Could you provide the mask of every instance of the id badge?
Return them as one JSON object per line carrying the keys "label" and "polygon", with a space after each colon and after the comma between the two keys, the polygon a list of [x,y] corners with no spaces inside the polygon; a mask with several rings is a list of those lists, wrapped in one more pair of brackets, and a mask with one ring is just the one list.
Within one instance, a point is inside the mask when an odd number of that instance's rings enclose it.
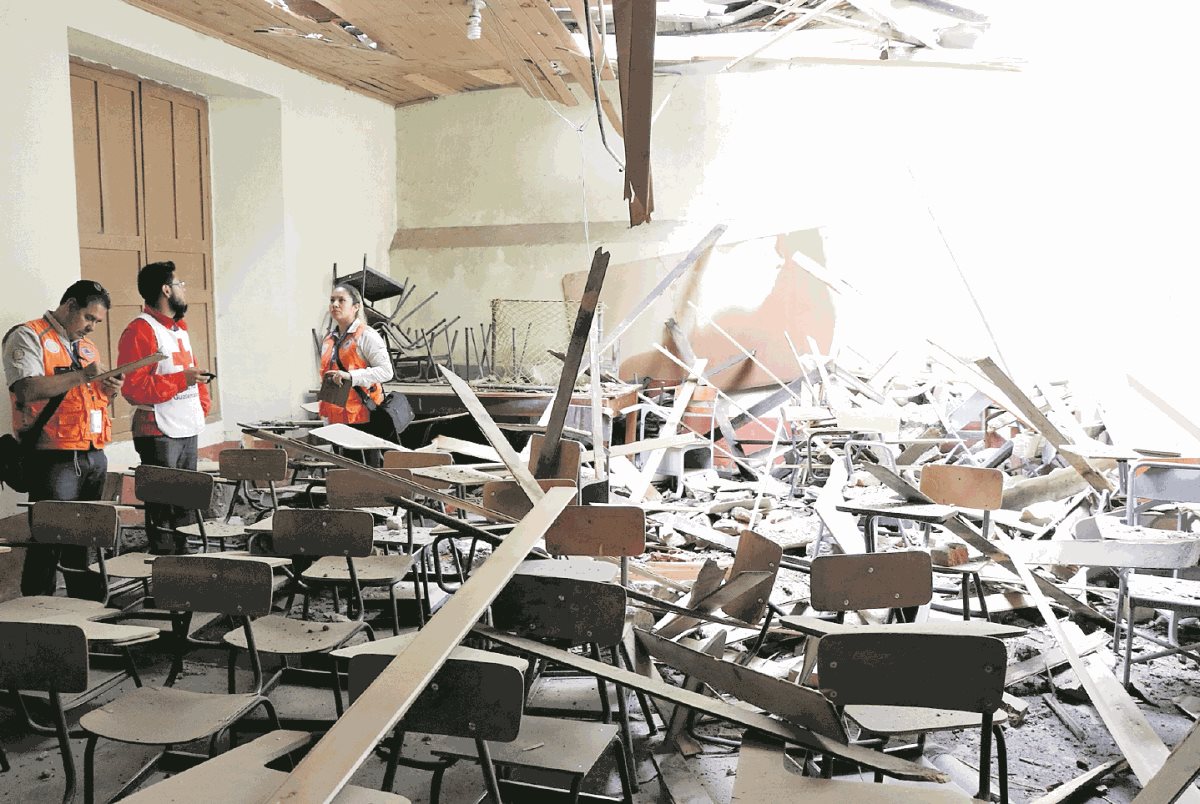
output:
{"label": "id badge", "polygon": [[90,432],[93,434],[98,434],[102,433],[103,419],[103,412],[100,410],[92,410],[90,413]]}

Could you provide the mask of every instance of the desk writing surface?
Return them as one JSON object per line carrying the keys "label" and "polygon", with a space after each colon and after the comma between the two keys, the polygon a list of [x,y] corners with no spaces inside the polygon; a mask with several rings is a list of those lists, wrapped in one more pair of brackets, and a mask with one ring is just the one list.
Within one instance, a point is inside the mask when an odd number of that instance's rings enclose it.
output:
{"label": "desk writing surface", "polygon": [[463,486],[479,485],[508,477],[508,473],[489,473],[464,465],[447,465],[416,468],[409,470],[413,475],[428,479],[449,483],[454,485]]}
{"label": "desk writing surface", "polygon": [[311,436],[342,448],[359,450],[368,449],[374,449],[408,451],[403,446],[375,436],[345,424],[338,423],[315,428],[309,432]]}

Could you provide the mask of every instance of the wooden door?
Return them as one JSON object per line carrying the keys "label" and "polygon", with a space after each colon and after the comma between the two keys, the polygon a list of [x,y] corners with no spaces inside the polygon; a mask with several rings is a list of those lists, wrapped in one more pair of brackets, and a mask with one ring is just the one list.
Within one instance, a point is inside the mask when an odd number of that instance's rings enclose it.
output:
{"label": "wooden door", "polygon": [[[151,261],[173,260],[177,267],[177,278],[187,282],[189,309],[187,320],[198,364],[217,372],[213,299],[211,213],[207,105],[203,98],[117,72],[71,62],[71,84],[82,277],[98,281],[111,293],[113,304],[106,325],[93,334],[107,366],[115,365],[120,332],[139,314],[143,304],[136,286],[138,268]],[[122,398],[114,404],[114,437],[129,435],[132,409]],[[216,384],[209,421],[218,417]]]}
{"label": "wooden door", "polygon": [[[142,146],[140,88],[137,79],[72,63],[71,68],[71,91],[73,112],[81,275],[99,282],[111,293],[113,305],[105,324],[92,333],[106,366],[116,366],[118,340],[123,329],[140,311],[142,303],[136,287],[137,270],[147,262],[142,186]],[[129,434],[132,408],[123,398],[115,401],[113,429],[115,437]]]}

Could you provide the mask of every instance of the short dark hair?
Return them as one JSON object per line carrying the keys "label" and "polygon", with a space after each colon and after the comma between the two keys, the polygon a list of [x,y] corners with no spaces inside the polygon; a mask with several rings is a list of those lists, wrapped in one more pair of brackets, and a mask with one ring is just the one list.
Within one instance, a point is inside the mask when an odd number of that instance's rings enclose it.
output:
{"label": "short dark hair", "polygon": [[106,309],[111,309],[111,298],[109,294],[101,284],[92,280],[78,280],[67,288],[60,300],[60,305],[71,301],[81,310],[99,301]]}
{"label": "short dark hair", "polygon": [[161,261],[148,264],[139,270],[137,280],[138,291],[145,303],[151,306],[156,303],[161,292],[161,287],[172,282],[175,271],[175,265],[173,261]]}

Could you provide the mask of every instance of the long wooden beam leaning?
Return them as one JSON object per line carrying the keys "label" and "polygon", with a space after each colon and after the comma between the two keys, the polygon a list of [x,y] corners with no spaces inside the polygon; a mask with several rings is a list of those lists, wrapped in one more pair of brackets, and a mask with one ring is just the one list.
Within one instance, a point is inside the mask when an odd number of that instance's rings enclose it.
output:
{"label": "long wooden beam leaning", "polygon": [[384,737],[388,735],[514,573],[529,552],[575,495],[573,488],[551,488],[506,539],[374,681],[299,764],[270,800],[292,804],[312,804],[331,801]]}
{"label": "long wooden beam leaning", "polygon": [[[596,248],[578,310],[546,429],[545,438],[534,472],[535,478],[548,478],[559,461],[560,440],[595,313],[597,307],[610,257],[609,252]],[[593,386],[599,383],[599,377],[592,377]]]}

